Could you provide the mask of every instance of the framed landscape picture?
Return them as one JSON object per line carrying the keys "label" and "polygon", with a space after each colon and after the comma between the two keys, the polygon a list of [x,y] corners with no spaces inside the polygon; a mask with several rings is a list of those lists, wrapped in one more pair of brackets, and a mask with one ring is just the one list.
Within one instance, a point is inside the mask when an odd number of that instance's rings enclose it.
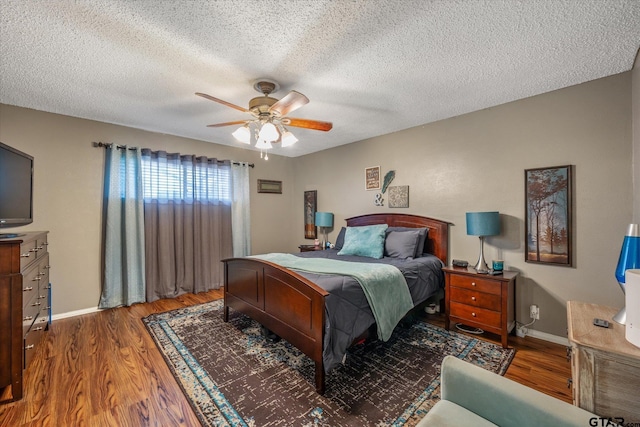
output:
{"label": "framed landscape picture", "polygon": [[310,191],[304,191],[304,227],[305,239],[315,239],[317,236],[317,228],[315,225],[315,215],[317,208],[317,190]]}
{"label": "framed landscape picture", "polygon": [[525,239],[526,243],[525,262],[550,264],[564,266],[572,266],[572,214],[572,165],[525,170]]}

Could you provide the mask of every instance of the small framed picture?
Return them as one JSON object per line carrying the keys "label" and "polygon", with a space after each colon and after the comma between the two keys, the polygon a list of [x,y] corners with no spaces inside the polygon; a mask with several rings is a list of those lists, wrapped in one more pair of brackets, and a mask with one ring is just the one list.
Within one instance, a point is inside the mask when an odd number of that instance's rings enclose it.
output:
{"label": "small framed picture", "polygon": [[317,239],[317,228],[315,225],[315,215],[317,208],[317,190],[304,191],[304,227],[305,239]]}
{"label": "small framed picture", "polygon": [[369,167],[365,168],[365,190],[380,190],[380,166],[375,166],[373,167]]}
{"label": "small framed picture", "polygon": [[266,180],[258,179],[258,193],[263,193],[282,194],[282,181]]}
{"label": "small framed picture", "polygon": [[389,208],[409,208],[409,186],[389,186]]}

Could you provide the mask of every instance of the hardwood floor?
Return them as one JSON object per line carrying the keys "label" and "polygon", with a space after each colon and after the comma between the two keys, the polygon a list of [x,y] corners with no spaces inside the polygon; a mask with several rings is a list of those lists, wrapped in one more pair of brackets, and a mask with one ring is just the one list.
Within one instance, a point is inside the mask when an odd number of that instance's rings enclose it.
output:
{"label": "hardwood floor", "polygon": [[[170,310],[221,298],[220,290],[196,295],[188,294],[175,299],[158,301],[55,321],[25,374],[24,397],[21,401],[0,405],[0,426],[199,426],[198,420],[140,319],[152,313]],[[570,366],[566,359],[566,347],[535,339],[509,336],[509,344],[518,350],[507,372],[506,377],[571,403],[571,392],[565,383],[570,376]],[[442,327],[444,321],[441,315],[430,315],[427,320]],[[499,336],[486,338],[499,344]]]}

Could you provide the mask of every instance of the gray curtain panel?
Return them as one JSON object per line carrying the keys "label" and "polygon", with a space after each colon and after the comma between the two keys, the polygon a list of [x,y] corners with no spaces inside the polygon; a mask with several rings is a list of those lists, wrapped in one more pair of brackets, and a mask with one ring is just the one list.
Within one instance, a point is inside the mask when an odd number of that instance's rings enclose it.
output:
{"label": "gray curtain panel", "polygon": [[145,184],[144,211],[146,269],[146,301],[154,301],[161,298],[172,298],[185,293],[196,293],[221,288],[224,271],[221,259],[233,256],[233,246],[231,221],[231,166],[229,161],[220,162],[215,159],[142,150],[143,170],[145,177]]}
{"label": "gray curtain panel", "polygon": [[141,154],[139,149],[130,149],[126,146],[119,148],[112,146],[106,149],[104,187],[104,268],[103,287],[98,307],[103,309],[130,305],[145,301],[144,240],[143,209],[143,194],[141,174]]}

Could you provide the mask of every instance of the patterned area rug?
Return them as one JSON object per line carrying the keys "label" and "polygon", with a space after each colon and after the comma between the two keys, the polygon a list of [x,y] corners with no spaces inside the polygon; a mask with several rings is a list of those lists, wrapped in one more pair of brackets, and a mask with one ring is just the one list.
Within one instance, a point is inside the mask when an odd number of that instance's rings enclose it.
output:
{"label": "patterned area rug", "polygon": [[503,375],[516,351],[418,321],[409,328],[397,327],[391,339],[386,343],[375,341],[351,347],[344,364],[327,375],[325,396],[315,393],[313,361],[285,341],[273,342],[261,336],[259,324],[231,309],[230,323],[222,322],[222,300],[149,316],[143,320],[201,422],[205,426],[414,426],[439,399],[439,368],[444,356],[450,354]]}

